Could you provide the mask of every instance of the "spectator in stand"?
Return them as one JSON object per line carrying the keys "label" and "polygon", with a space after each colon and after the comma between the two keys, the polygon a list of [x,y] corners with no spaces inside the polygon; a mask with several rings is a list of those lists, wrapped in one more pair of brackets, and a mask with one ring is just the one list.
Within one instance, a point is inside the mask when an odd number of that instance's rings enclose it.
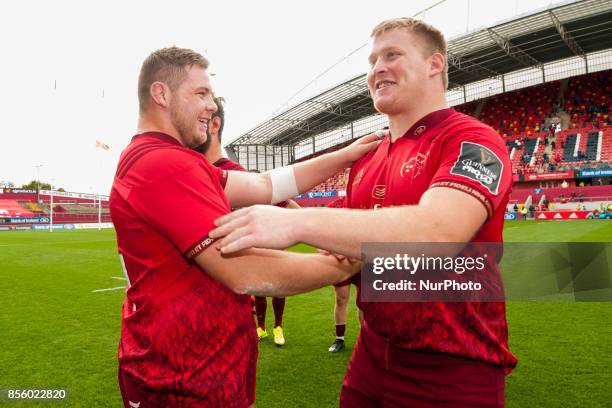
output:
{"label": "spectator in stand", "polygon": [[569,187],[569,185],[566,180],[563,180],[560,186],[560,187],[565,189]]}

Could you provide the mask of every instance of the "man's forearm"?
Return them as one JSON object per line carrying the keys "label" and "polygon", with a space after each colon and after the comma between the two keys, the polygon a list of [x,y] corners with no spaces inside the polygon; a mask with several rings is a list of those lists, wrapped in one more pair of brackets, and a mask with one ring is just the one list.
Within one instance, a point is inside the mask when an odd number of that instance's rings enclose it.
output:
{"label": "man's forearm", "polygon": [[236,293],[280,297],[306,292],[347,279],[358,269],[358,265],[337,261],[334,257],[314,254],[300,254],[281,251],[262,249],[251,249],[239,252],[233,255],[223,256],[213,248],[209,248],[195,259],[204,271]]}
{"label": "man's forearm", "polygon": [[210,236],[215,239],[222,238],[216,246],[226,254],[253,247],[266,248],[285,248],[298,242],[302,242],[357,259],[360,255],[362,242],[434,242],[465,243],[470,241],[487,219],[487,207],[478,199],[466,193],[454,189],[438,187],[428,190],[422,197],[418,205],[400,206],[374,210],[319,209],[287,210],[266,206],[247,208],[221,217],[215,221],[217,228],[210,232]]}
{"label": "man's forearm", "polygon": [[361,255],[361,247],[363,242],[437,242],[441,237],[440,233],[435,234],[435,219],[425,219],[426,215],[422,209],[417,206],[406,206],[376,210],[345,210],[323,209],[304,209],[296,220],[299,239],[308,244],[335,253],[358,259]]}
{"label": "man's forearm", "polygon": [[321,255],[311,255],[287,253],[282,258],[270,257],[264,266],[254,271],[240,283],[236,291],[257,296],[264,296],[283,297],[311,291],[346,279],[350,277],[347,266],[338,262],[334,257]]}
{"label": "man's forearm", "polygon": [[346,159],[346,155],[341,151],[331,152],[307,161],[295,164],[294,169],[296,184],[299,192],[303,193],[308,191],[314,187],[337,174],[337,173],[352,164]]}

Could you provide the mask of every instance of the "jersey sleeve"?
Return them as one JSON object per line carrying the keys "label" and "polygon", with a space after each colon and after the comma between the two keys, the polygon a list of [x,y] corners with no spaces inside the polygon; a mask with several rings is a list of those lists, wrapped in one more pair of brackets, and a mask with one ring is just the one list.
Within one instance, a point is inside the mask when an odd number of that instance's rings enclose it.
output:
{"label": "jersey sleeve", "polygon": [[441,142],[440,163],[438,169],[432,179],[429,188],[443,187],[456,189],[472,196],[482,203],[490,217],[497,208],[504,203],[505,196],[509,193],[512,183],[511,165],[508,154],[499,136],[492,130],[476,128],[477,129],[467,129],[462,132],[456,132],[452,135],[447,137]]}
{"label": "jersey sleeve", "polygon": [[226,184],[227,182],[228,174],[227,170],[223,169],[213,166],[209,166],[214,178],[216,178],[219,182],[222,188],[225,189]]}
{"label": "jersey sleeve", "polygon": [[131,191],[129,200],[148,224],[166,238],[184,255],[191,260],[215,241],[207,236],[214,227],[213,223],[215,219],[230,212],[229,204],[223,192],[224,171],[201,162],[189,167],[182,171],[174,173]]}

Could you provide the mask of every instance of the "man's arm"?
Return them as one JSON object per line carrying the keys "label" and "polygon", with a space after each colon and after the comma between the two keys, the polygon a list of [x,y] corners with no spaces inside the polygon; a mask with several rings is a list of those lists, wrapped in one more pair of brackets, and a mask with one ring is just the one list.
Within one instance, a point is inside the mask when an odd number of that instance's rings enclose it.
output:
{"label": "man's arm", "polygon": [[237,293],[264,296],[284,297],[317,289],[347,279],[359,271],[360,264],[345,261],[340,262],[333,257],[315,254],[300,254],[282,251],[259,249],[252,249],[244,250],[232,255],[223,255],[215,249],[207,248],[194,259],[200,267],[215,279]]}
{"label": "man's arm", "polygon": [[257,204],[273,204],[291,198],[295,195],[305,192],[333,176],[341,170],[352,165],[357,160],[370,151],[377,147],[381,140],[378,134],[372,134],[361,138],[344,148],[334,152],[322,155],[312,159],[292,165],[293,177],[290,181],[295,186],[288,190],[296,190],[291,194],[286,194],[280,197],[276,194],[277,198],[273,203],[273,184],[271,178],[271,172],[259,173],[253,173],[229,171],[225,191],[232,208],[239,208]]}
{"label": "man's arm", "polygon": [[359,259],[361,255],[361,243],[366,242],[469,242],[487,219],[487,211],[479,200],[468,194],[451,188],[438,187],[431,189],[424,193],[418,205],[387,208],[376,210],[317,209],[288,210],[272,207],[258,206],[243,209],[219,218],[215,223],[218,227],[210,233],[211,238],[226,236],[215,245],[224,253],[231,253],[238,250],[251,247],[272,248],[285,248],[300,241],[328,251]]}

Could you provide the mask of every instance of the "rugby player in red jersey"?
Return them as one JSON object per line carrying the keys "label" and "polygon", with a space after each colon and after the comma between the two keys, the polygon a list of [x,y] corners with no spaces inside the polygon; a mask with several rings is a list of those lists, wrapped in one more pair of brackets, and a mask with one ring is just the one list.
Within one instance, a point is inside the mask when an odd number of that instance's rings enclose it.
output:
{"label": "rugby player in red jersey", "polygon": [[125,407],[246,407],[254,404],[257,338],[248,295],[284,296],[310,290],[346,279],[356,272],[356,265],[321,255],[309,255],[267,250],[248,250],[236,255],[224,256],[209,247],[215,240],[208,236],[215,218],[230,213],[231,208],[260,203],[276,203],[313,187],[373,149],[379,142],[375,136],[364,138],[343,150],[302,163],[261,174],[227,171],[214,167],[200,154],[191,149],[204,143],[210,119],[217,108],[213,101],[206,59],[191,50],[173,47],[155,51],[143,62],[138,82],[139,112],[138,133],[121,154],[114,180],[110,200],[111,215],[116,231],[119,254],[127,280],[126,298],[123,305],[119,359],[119,382]]}
{"label": "rugby player in red jersey", "polygon": [[[215,96],[213,100],[217,107],[217,111],[212,116],[208,126],[207,133],[208,136],[204,144],[195,149],[203,154],[213,166],[226,170],[244,171],[248,171],[239,164],[223,156],[222,149],[222,138],[225,121],[225,111],[223,98]],[[272,297],[272,304],[274,315],[273,335],[275,344],[282,347],[285,343],[283,327],[283,317],[286,301],[285,297]],[[254,305],[257,322],[257,333],[260,340],[268,336],[265,323],[267,307],[267,298],[264,296],[256,296],[254,299]],[[293,208],[300,208],[300,206],[291,199],[275,204],[280,207]]]}
{"label": "rugby player in red jersey", "polygon": [[[358,161],[351,169],[346,207],[361,210],[327,209],[286,211],[278,208],[258,206],[237,211],[216,221],[217,229],[210,232],[213,238],[226,237],[216,244],[224,254],[252,246],[278,248],[301,242],[351,257],[360,257],[361,242],[484,242],[501,243],[505,209],[511,189],[511,165],[503,140],[494,130],[475,119],[448,108],[445,96],[447,73],[446,43],[442,34],[432,26],[409,17],[383,21],[373,30],[368,85],[376,110],[388,116],[390,133],[378,147]],[[364,322],[343,383],[340,401],[341,407],[399,406],[422,407],[499,407],[504,405],[504,376],[518,363],[508,346],[508,333],[504,302],[406,302],[402,303],[362,302],[358,295],[358,305],[364,314]],[[489,270],[496,270],[497,265],[490,260]]]}

